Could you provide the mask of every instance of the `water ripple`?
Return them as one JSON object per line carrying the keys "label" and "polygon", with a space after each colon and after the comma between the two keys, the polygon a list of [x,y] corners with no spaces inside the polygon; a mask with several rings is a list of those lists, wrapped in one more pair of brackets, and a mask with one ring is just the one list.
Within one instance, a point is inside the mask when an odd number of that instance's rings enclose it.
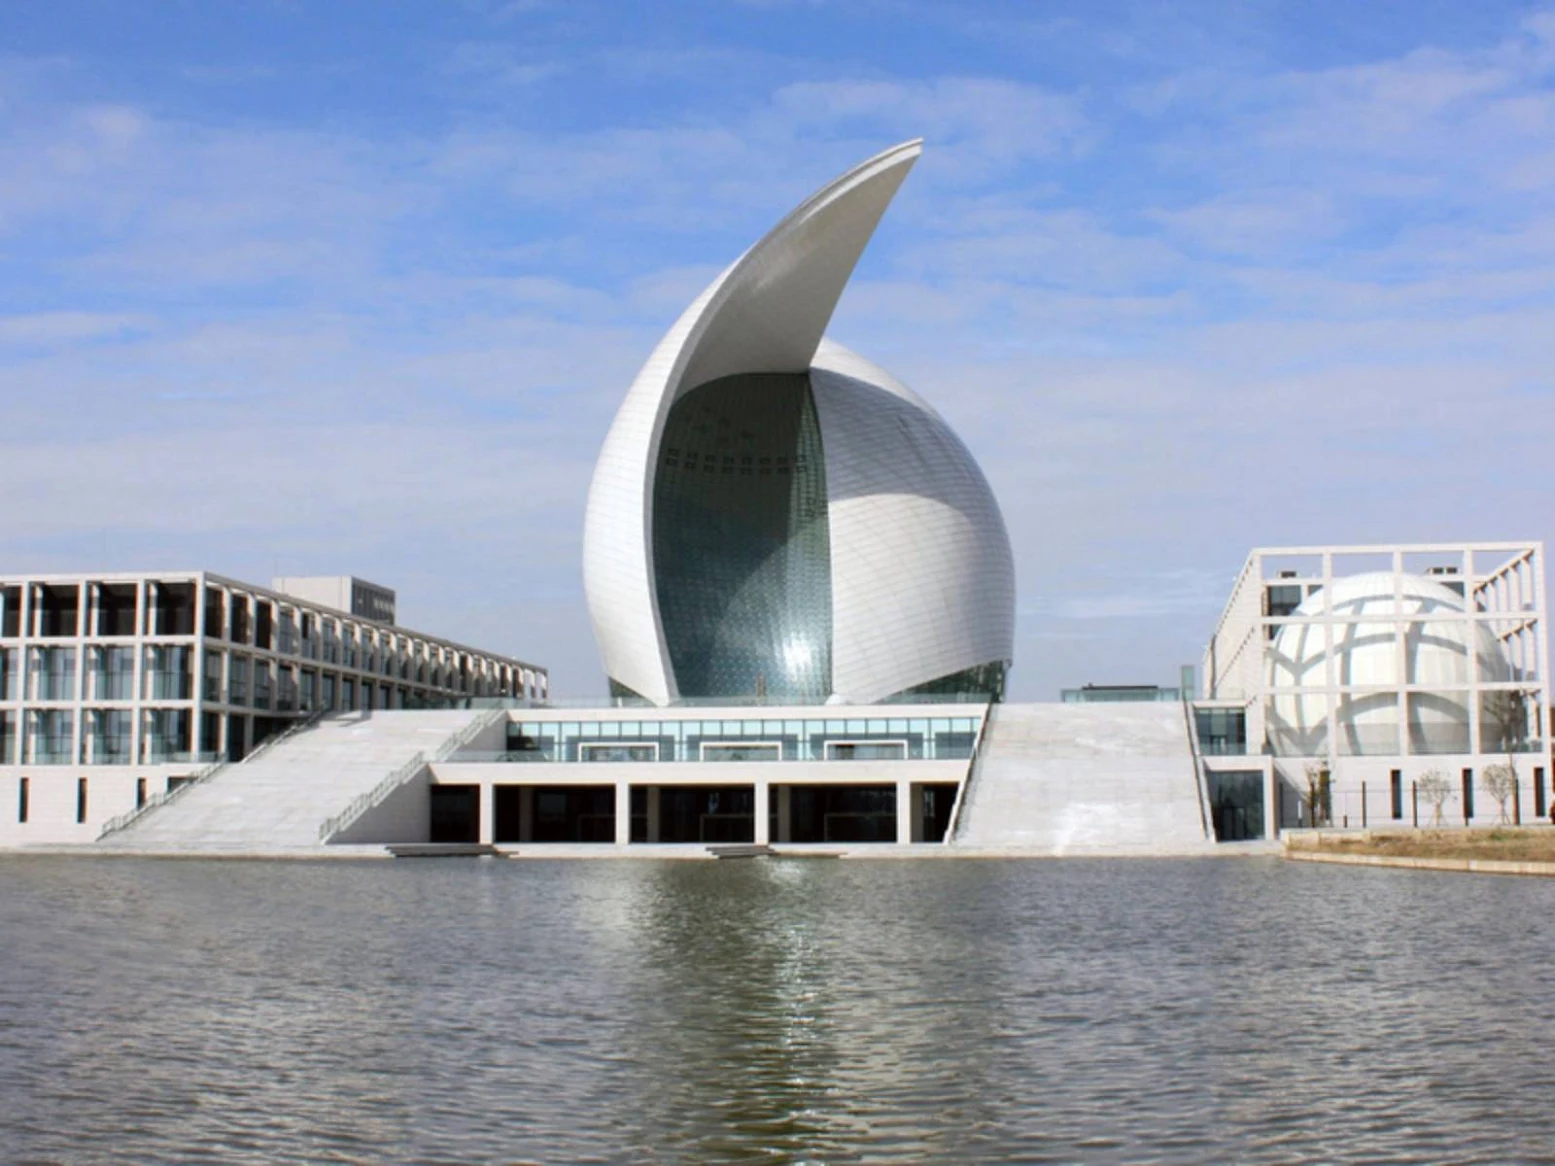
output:
{"label": "water ripple", "polygon": [[1052,862],[167,863],[36,857],[0,859],[0,1160],[54,1162],[1085,1163],[1552,1161],[1550,1000],[1555,998],[1547,931],[1555,884],[1287,865],[1272,861]]}

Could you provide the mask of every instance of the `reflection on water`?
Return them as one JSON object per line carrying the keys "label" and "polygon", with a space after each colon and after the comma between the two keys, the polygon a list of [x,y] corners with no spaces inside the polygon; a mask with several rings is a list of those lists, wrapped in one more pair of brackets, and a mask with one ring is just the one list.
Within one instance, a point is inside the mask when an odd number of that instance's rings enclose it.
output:
{"label": "reflection on water", "polygon": [[1547,934],[1555,883],[1286,865],[1273,861],[923,861],[220,863],[41,858],[0,859],[0,1161],[324,1162],[887,1162],[1520,1161],[1549,1158],[1555,1144],[1551,945]]}

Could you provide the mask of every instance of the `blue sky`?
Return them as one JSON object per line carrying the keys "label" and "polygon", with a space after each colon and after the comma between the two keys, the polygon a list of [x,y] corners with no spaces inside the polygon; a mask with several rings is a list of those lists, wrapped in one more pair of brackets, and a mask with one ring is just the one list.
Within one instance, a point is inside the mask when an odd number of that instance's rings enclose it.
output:
{"label": "blue sky", "polygon": [[591,463],[627,384],[661,332],[711,277],[815,186],[886,144],[922,134],[927,150],[860,267],[831,331],[920,390],[966,438],[1000,496],[1015,545],[1020,605],[1014,696],[1048,700],[1062,684],[1170,679],[1199,653],[1246,551],[1255,544],[1548,537],[1555,505],[1555,6],[1476,0],[1345,3],[626,3],[86,2],[0,0],[0,555],[5,571],[201,567],[262,582],[274,574],[354,572],[397,588],[404,623],[550,664],[559,694],[603,691],[579,582],[579,532]]}

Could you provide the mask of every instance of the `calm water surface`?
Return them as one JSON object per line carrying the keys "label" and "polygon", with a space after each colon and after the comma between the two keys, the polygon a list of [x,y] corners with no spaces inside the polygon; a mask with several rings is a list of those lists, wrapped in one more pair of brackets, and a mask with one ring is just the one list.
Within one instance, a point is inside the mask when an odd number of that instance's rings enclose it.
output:
{"label": "calm water surface", "polygon": [[0,859],[0,1160],[7,1162],[1037,1162],[1555,1162],[1555,1009],[1550,882],[1281,864],[1276,860],[993,862],[918,861],[217,863],[33,857]]}

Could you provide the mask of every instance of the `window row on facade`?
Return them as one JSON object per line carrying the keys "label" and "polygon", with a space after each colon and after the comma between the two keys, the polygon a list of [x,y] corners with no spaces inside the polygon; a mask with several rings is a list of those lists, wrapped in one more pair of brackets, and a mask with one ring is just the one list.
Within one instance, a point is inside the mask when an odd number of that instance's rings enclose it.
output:
{"label": "window row on facade", "polygon": [[[454,687],[458,680],[438,669],[416,668],[406,684],[362,674],[336,673],[263,657],[250,657],[219,650],[205,650],[201,697],[203,701],[285,712],[304,712],[319,709],[421,708],[446,706],[450,695],[493,696],[485,677],[465,688]],[[195,696],[194,648],[175,645],[127,646],[89,645],[79,653],[75,647],[41,646],[0,648],[0,702],[155,701],[189,701]],[[78,667],[84,656],[84,670],[78,678]],[[137,684],[137,653],[141,664]]]}
{"label": "window row on facade", "polygon": [[546,694],[545,671],[506,661],[399,630],[212,583],[149,580],[129,583],[40,583],[0,587],[0,639],[57,639],[203,635],[208,639],[472,695],[494,695],[539,698]]}
{"label": "window row on facade", "polygon": [[521,762],[739,761],[930,760],[970,758],[979,732],[978,718],[933,718],[869,718],[782,720],[770,719],[602,721],[521,721],[510,724],[506,751],[496,756],[466,753],[453,760],[499,760]]}

